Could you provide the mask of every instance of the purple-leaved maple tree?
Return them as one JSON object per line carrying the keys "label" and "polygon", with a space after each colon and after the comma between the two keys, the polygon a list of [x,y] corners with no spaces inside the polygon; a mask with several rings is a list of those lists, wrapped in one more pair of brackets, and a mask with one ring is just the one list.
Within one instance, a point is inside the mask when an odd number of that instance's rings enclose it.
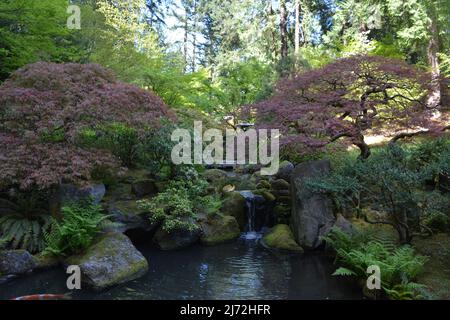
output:
{"label": "purple-leaved maple tree", "polygon": [[[140,132],[158,127],[162,118],[174,118],[174,114],[169,110],[160,98],[148,91],[116,80],[112,73],[98,65],[92,64],[57,64],[40,62],[26,66],[13,73],[0,87],[0,189],[9,186],[17,186],[25,190],[33,187],[48,188],[63,182],[77,183],[90,180],[93,169],[100,167],[119,167],[120,163],[109,151],[83,148],[77,142],[80,131],[112,123],[121,123]],[[54,134],[60,135],[56,141],[48,141],[42,137]]]}
{"label": "purple-leaved maple tree", "polygon": [[374,56],[354,56],[347,58],[342,58],[319,69],[309,71],[282,79],[278,84],[273,96],[267,100],[247,107],[247,112],[254,113],[258,127],[279,128],[283,135],[283,142],[303,153],[312,152],[340,139],[357,146],[361,150],[360,158],[368,158],[371,150],[363,138],[367,134],[386,134],[392,136],[394,140],[418,132],[443,132],[447,118],[443,113],[439,118],[433,119],[434,111],[427,109],[425,100],[429,90],[429,77],[423,70],[399,60]]}

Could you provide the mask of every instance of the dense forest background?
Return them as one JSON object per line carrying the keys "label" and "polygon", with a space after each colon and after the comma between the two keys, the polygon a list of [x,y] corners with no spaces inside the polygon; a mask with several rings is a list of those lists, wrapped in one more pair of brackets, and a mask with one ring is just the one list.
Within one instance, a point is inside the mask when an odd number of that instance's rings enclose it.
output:
{"label": "dense forest background", "polygon": [[26,64],[38,61],[61,62],[98,63],[114,71],[119,79],[152,90],[170,106],[186,112],[196,110],[219,118],[240,106],[268,98],[277,79],[295,72],[320,67],[338,58],[359,54],[378,55],[399,58],[431,71],[436,91],[440,91],[438,76],[450,74],[448,1],[400,0],[367,1],[363,0],[281,0],[277,1],[257,0],[140,0],[119,1],[99,0],[75,0],[70,3],[81,7],[81,29],[71,29],[67,27],[69,1],[64,0],[16,1],[1,0],[0,8],[0,81],[6,79],[12,72]]}

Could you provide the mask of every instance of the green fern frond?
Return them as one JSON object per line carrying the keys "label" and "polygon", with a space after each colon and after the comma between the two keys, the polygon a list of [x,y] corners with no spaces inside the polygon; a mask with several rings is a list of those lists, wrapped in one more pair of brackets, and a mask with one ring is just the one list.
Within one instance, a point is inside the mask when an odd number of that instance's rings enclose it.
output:
{"label": "green fern frond", "polygon": [[340,267],[331,275],[336,276],[355,276],[356,274],[356,273],[349,269],[342,267]]}

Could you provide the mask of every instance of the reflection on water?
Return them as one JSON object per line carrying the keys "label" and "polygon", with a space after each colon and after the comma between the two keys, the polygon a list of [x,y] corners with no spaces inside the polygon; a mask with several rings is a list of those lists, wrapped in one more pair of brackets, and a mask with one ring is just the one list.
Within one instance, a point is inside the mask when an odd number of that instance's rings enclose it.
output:
{"label": "reflection on water", "polygon": [[[319,254],[291,255],[273,253],[263,248],[254,241],[248,241],[241,237],[237,242],[212,247],[196,246],[179,251],[165,252],[150,248],[139,248],[149,261],[150,269],[147,276],[99,294],[81,290],[72,294],[78,299],[357,299],[361,298],[360,289],[342,279],[331,276],[334,268],[329,259]],[[24,295],[42,293],[61,293],[68,292],[65,288],[66,276],[63,270],[57,269],[27,276],[0,286],[0,299],[7,299]]]}

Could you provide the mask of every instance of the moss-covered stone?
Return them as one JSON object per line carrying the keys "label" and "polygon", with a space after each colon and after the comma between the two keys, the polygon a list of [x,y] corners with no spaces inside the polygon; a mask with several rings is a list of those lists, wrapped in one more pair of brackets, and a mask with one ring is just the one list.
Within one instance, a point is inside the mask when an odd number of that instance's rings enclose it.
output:
{"label": "moss-covered stone", "polygon": [[116,224],[106,230],[113,231],[124,232],[133,229],[141,229],[145,231],[150,231],[154,229],[157,225],[151,223],[149,219],[145,215],[143,210],[139,209],[136,200],[129,200],[127,201],[119,201],[110,203],[107,208],[108,213],[110,216],[110,220]]}
{"label": "moss-covered stone", "polygon": [[103,200],[103,201],[107,203],[112,201],[125,200],[130,200],[135,198],[132,192],[131,188],[131,184],[123,183],[118,183],[107,188],[106,194]]}
{"label": "moss-covered stone", "polygon": [[226,242],[235,239],[240,236],[240,231],[239,226],[236,220],[233,216],[223,216],[215,215],[214,217],[207,220],[201,223],[202,231],[201,242],[206,245],[214,245]]}
{"label": "moss-covered stone", "polygon": [[261,180],[261,182],[260,180],[256,186],[257,189],[271,189],[271,183],[270,185],[269,181],[265,180]]}
{"label": "moss-covered stone", "polygon": [[72,256],[63,262],[68,265],[79,265],[82,273],[81,281],[89,287],[96,291],[101,291],[115,285],[121,284],[138,278],[144,275],[148,270],[148,262],[125,235],[118,233],[108,233],[101,236],[84,252],[78,255]]}
{"label": "moss-covered stone", "polygon": [[162,250],[175,250],[187,247],[195,243],[199,240],[201,232],[201,228],[199,227],[192,230],[176,230],[169,233],[160,227],[156,232],[153,238],[153,242]]}
{"label": "moss-covered stone", "polygon": [[272,193],[267,190],[263,189],[259,189],[252,192],[256,195],[260,195],[263,196],[266,201],[272,202],[276,200],[276,198]]}
{"label": "moss-covered stone", "polygon": [[261,173],[260,171],[256,171],[251,175],[250,180],[251,181],[257,184],[258,183],[262,180],[269,180],[269,176],[265,175],[261,175]]}
{"label": "moss-covered stone", "polygon": [[246,222],[246,201],[244,197],[238,192],[234,191],[235,192],[226,193],[221,210],[221,212],[225,215],[233,216],[236,220],[241,230],[244,230]]}
{"label": "moss-covered stone", "polygon": [[209,170],[205,170],[202,174],[202,177],[208,181],[208,182],[212,182],[224,179],[228,178],[227,177],[227,172],[223,170],[217,169],[207,169]]}
{"label": "moss-covered stone", "polygon": [[42,253],[34,255],[34,259],[36,263],[36,267],[35,270],[44,270],[56,267],[60,264],[61,260],[60,258],[51,254],[45,254]]}
{"label": "moss-covered stone", "polygon": [[273,189],[278,190],[289,190],[290,188],[290,184],[285,180],[281,179],[277,179],[277,180],[272,181],[271,186]]}
{"label": "moss-covered stone", "polygon": [[288,225],[284,224],[278,224],[271,229],[269,233],[267,233],[263,238],[264,244],[271,248],[283,250],[292,251],[300,253],[304,250],[297,244],[295,240],[292,232]]}
{"label": "moss-covered stone", "polygon": [[291,196],[278,196],[277,200],[281,203],[288,205],[291,205],[292,204],[292,200]]}
{"label": "moss-covered stone", "polygon": [[131,187],[132,191],[137,197],[141,198],[145,196],[155,195],[158,191],[158,189],[154,180],[152,179],[140,179],[133,182]]}
{"label": "moss-covered stone", "polygon": [[23,274],[28,272],[32,270],[36,267],[36,263],[32,255],[28,251],[24,250],[5,250],[0,252],[0,273],[4,275],[13,274]]}

